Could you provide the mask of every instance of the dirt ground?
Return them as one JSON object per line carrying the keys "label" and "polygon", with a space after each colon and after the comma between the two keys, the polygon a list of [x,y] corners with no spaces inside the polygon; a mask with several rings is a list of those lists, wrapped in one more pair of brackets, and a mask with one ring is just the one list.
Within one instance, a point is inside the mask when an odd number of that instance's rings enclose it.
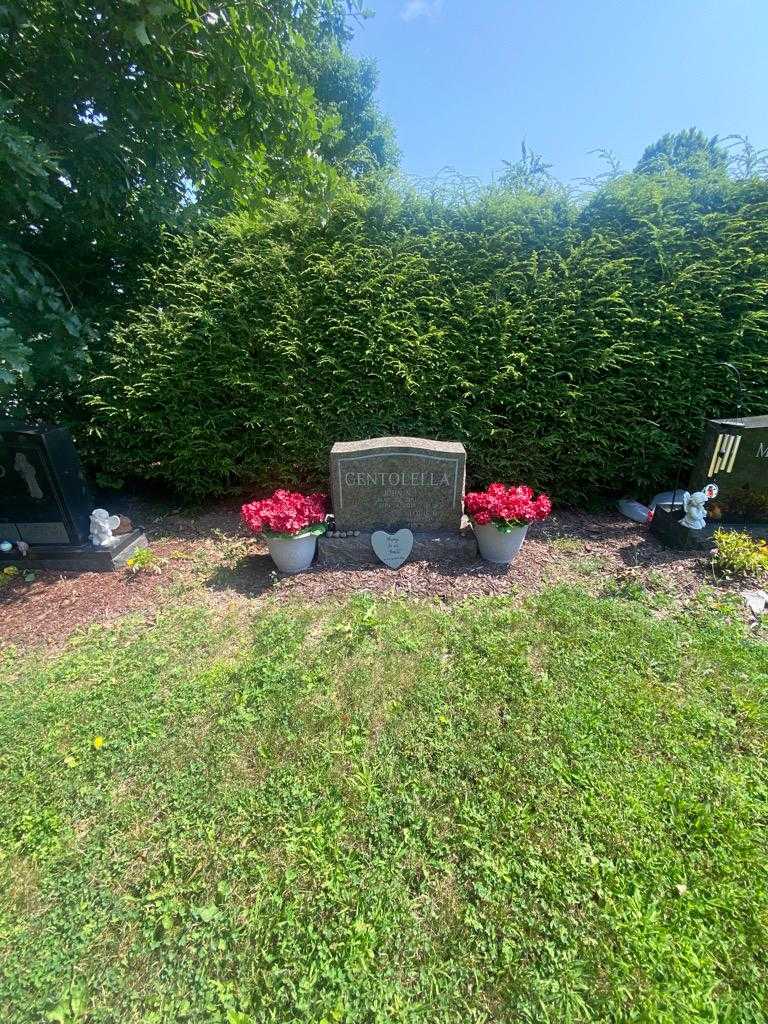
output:
{"label": "dirt ground", "polygon": [[0,644],[59,646],[74,629],[108,621],[130,612],[151,614],[162,602],[196,588],[214,602],[250,601],[268,596],[279,601],[341,598],[359,591],[455,601],[471,595],[526,595],[552,583],[578,583],[595,592],[621,592],[623,588],[641,587],[659,596],[660,602],[685,602],[707,585],[718,587],[706,556],[664,549],[644,528],[613,513],[597,515],[559,510],[546,522],[534,525],[518,558],[510,567],[499,567],[476,559],[437,563],[409,562],[396,571],[381,567],[318,568],[293,576],[277,574],[265,547],[245,531],[239,519],[239,502],[223,502],[196,514],[126,498],[114,510],[130,516],[135,524],[145,528],[156,564],[137,573],[124,569],[109,573],[39,572],[31,583],[18,576],[0,590]]}

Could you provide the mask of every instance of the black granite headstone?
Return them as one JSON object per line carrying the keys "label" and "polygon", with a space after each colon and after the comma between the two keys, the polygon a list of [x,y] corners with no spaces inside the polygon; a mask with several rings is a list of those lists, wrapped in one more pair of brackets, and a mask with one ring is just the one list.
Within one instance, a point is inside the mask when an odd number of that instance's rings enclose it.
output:
{"label": "black granite headstone", "polygon": [[[43,568],[85,569],[92,570],[111,569],[127,556],[126,552],[147,541],[141,530],[125,534],[113,548],[97,548],[89,542],[90,514],[94,506],[75,447],[68,431],[63,427],[29,425],[9,420],[0,420],[0,541],[23,542],[29,546],[28,560]],[[18,561],[24,557],[15,546],[12,554],[0,554],[0,563]]]}
{"label": "black granite headstone", "polygon": [[768,415],[743,418],[712,420],[707,421],[705,437],[688,486],[691,491],[700,490],[709,483],[717,483],[718,496],[708,503],[709,521],[720,521],[726,524],[768,524]]}
{"label": "black granite headstone", "polygon": [[67,430],[59,427],[36,427],[0,420],[0,538],[32,544],[83,544],[88,542],[90,512],[93,506],[75,447]]}

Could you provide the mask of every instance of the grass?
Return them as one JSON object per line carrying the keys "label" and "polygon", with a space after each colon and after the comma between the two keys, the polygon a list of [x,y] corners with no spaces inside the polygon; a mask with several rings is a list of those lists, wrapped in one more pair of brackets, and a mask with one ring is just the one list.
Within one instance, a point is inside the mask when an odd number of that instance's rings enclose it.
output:
{"label": "grass", "polygon": [[520,608],[503,599],[477,600],[455,607],[359,597],[342,606],[269,608],[247,618],[192,604],[163,612],[152,624],[134,620],[80,634],[58,656],[0,655],[3,703],[0,721],[0,1018],[4,1022],[227,1022],[367,1022],[757,1022],[766,1020],[768,923],[767,647],[717,609],[703,605],[659,619],[642,600],[594,599],[574,590],[551,590]]}

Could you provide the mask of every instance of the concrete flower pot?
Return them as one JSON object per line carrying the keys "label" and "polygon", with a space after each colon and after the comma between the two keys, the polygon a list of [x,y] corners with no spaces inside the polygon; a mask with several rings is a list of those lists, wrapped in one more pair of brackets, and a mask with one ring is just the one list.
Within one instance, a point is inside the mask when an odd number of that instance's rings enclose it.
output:
{"label": "concrete flower pot", "polygon": [[514,560],[521,548],[527,533],[528,525],[515,528],[508,532],[503,532],[491,523],[483,525],[478,524],[472,521],[472,525],[477,541],[480,553],[484,559],[497,564],[508,564]]}
{"label": "concrete flower pot", "polygon": [[317,542],[317,534],[299,534],[293,537],[270,535],[266,535],[265,539],[270,555],[279,571],[288,574],[294,574],[308,569],[312,564],[315,554]]}

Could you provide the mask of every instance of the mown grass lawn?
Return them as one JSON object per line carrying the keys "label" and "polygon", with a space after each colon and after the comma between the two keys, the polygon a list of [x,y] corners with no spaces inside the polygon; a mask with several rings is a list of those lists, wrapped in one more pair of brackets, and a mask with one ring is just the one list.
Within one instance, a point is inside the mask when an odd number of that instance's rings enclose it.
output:
{"label": "mown grass lawn", "polygon": [[128,621],[76,637],[65,652],[47,659],[9,652],[0,657],[1,880],[0,1019],[4,1022],[325,1022],[764,1021],[768,1013],[768,795],[766,765],[768,648],[716,610],[699,609],[660,619],[639,603],[549,590],[521,609],[502,599],[474,600],[458,607],[357,598],[342,607],[264,609],[247,619],[194,604],[165,612],[152,624]]}

